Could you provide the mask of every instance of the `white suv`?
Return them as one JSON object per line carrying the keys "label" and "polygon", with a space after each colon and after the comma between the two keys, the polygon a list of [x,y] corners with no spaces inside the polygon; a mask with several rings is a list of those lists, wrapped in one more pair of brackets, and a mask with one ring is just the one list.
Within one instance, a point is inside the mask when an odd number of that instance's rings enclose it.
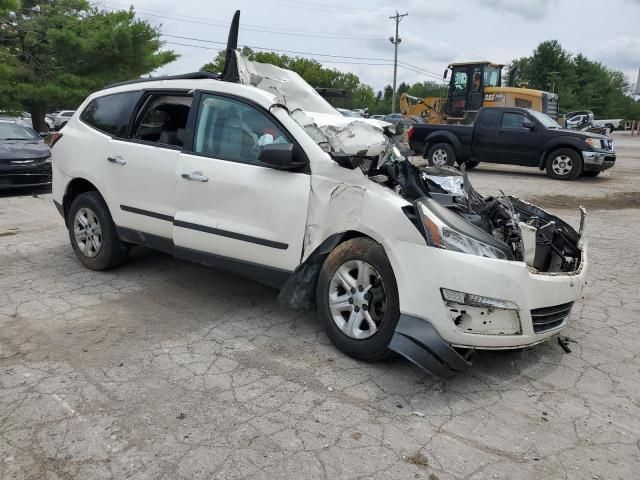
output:
{"label": "white suv", "polygon": [[580,233],[558,218],[514,197],[483,197],[472,188],[464,173],[454,169],[418,169],[399,153],[384,122],[342,116],[295,73],[269,65],[254,63],[233,51],[233,71],[220,76],[203,73],[114,85],[89,96],[62,132],[55,135],[53,150],[53,198],[68,227],[71,244],[79,260],[89,269],[102,270],[120,265],[133,245],[142,245],[167,252],[183,259],[234,270],[281,288],[279,303],[293,308],[316,308],[332,342],[344,352],[358,359],[377,360],[393,351],[444,378],[468,368],[472,350],[518,348],[546,340],[567,325],[573,302],[580,297],[586,271],[586,249]]}

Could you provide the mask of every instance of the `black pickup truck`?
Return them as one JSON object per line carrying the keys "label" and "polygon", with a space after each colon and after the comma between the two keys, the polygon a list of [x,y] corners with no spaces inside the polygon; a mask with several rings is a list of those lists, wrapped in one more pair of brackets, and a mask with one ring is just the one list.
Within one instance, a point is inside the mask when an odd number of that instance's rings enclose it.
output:
{"label": "black pickup truck", "polygon": [[409,145],[413,151],[420,153],[434,166],[465,164],[470,169],[482,162],[528,166],[546,170],[548,176],[555,179],[572,180],[581,175],[593,177],[614,165],[616,157],[612,140],[607,136],[561,128],[556,122],[543,113],[523,108],[494,107],[480,109],[473,125],[452,125],[418,124],[412,126],[408,132]]}

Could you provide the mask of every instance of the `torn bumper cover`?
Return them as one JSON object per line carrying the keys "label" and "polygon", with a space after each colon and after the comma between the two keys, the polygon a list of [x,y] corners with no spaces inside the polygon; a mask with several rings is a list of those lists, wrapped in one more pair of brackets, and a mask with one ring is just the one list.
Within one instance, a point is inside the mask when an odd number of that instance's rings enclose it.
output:
{"label": "torn bumper cover", "polygon": [[389,349],[401,355],[416,365],[443,379],[448,379],[468,369],[471,365],[470,359],[464,357],[442,338],[430,322],[419,318],[402,314],[400,318],[394,334],[389,345]]}

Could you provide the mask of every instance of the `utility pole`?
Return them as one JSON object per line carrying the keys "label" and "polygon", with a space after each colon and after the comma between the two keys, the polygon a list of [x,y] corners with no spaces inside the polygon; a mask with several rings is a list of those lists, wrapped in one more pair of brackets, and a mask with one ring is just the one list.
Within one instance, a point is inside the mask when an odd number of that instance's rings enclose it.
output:
{"label": "utility pole", "polygon": [[396,97],[397,68],[398,48],[398,44],[402,41],[398,36],[399,24],[403,17],[408,16],[408,13],[400,14],[396,11],[395,15],[388,18],[395,20],[395,37],[389,37],[390,42],[394,45],[394,64],[393,85],[392,106],[391,113],[395,113]]}
{"label": "utility pole", "polygon": [[559,77],[560,72],[558,71],[551,71],[546,74],[550,77],[551,87],[551,93],[555,93],[555,87],[556,81]]}

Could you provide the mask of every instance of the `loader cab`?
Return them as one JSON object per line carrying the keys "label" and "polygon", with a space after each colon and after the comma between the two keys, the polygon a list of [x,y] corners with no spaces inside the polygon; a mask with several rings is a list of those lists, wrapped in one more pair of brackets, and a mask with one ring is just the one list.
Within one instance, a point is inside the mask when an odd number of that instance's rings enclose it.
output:
{"label": "loader cab", "polygon": [[490,62],[470,62],[464,63],[450,64],[445,72],[444,78],[445,80],[450,72],[448,100],[445,105],[445,112],[449,118],[462,118],[466,116],[467,112],[476,112],[483,105],[484,91],[485,87],[497,87],[501,86],[501,77],[502,65],[494,64]]}

